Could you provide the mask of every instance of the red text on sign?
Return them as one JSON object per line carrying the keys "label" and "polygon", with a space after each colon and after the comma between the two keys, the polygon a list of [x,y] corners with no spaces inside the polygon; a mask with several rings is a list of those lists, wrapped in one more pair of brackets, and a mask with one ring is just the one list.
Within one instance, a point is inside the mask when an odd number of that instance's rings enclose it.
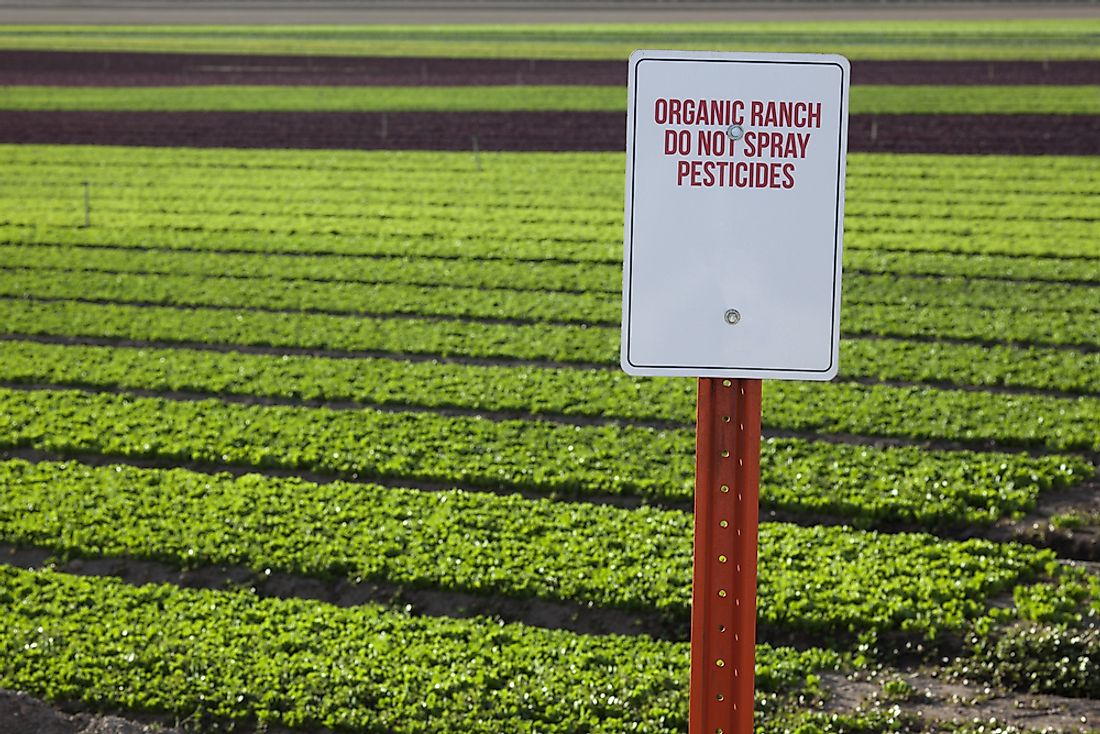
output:
{"label": "red text on sign", "polygon": [[714,187],[792,189],[795,184],[794,175],[795,167],[793,163],[771,163],[736,161],[695,161],[679,160],[677,164],[677,185],[709,188]]}

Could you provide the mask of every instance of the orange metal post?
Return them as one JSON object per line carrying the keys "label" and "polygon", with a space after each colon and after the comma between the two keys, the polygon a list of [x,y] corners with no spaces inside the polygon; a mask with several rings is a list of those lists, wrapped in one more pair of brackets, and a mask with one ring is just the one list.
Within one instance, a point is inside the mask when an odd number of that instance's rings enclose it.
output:
{"label": "orange metal post", "polygon": [[689,734],[751,734],[753,730],[753,707],[755,651],[761,380],[699,378],[698,401],[693,587],[692,602]]}

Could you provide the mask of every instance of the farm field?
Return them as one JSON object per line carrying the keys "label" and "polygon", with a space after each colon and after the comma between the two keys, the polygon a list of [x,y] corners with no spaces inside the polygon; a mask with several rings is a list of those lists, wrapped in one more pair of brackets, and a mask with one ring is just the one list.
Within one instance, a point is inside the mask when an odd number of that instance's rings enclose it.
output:
{"label": "farm field", "polygon": [[620,145],[625,57],[636,46],[846,52],[853,58],[853,143],[848,165],[840,377],[829,383],[768,382],[764,385],[756,721],[759,732],[1071,732],[1100,730],[1100,134],[1097,22],[939,23],[711,27],[223,28],[0,28],[0,300],[0,692],[0,731],[19,725],[9,701],[34,701],[41,717],[114,716],[185,732],[686,732],[694,441],[694,380],[632,378],[618,371],[624,161]]}

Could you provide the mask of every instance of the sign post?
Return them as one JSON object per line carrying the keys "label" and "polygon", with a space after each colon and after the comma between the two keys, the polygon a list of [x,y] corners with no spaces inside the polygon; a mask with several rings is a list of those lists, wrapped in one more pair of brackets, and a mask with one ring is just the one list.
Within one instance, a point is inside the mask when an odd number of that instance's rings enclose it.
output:
{"label": "sign post", "polygon": [[753,724],[761,394],[762,378],[828,380],[837,374],[845,160],[847,145],[849,65],[843,57],[803,54],[761,54],[639,50],[631,56],[629,70],[623,307],[621,366],[632,375],[698,376],[698,397],[689,734],[752,734]]}
{"label": "sign post", "polygon": [[690,696],[689,711],[692,732],[752,732],[753,719],[756,587],[761,381],[756,379],[699,378],[698,399]]}

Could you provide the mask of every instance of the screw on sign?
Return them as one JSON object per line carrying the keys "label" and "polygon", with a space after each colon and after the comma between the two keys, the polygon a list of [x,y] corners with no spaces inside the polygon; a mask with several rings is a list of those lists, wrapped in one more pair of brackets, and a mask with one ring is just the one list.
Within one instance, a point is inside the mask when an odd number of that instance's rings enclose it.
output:
{"label": "screw on sign", "polygon": [[838,368],[845,156],[847,151],[849,63],[838,55],[639,51],[631,55],[629,72],[621,366],[632,375],[697,376],[698,402],[689,728],[691,734],[749,734],[753,726],[761,391],[763,379],[829,380]]}

